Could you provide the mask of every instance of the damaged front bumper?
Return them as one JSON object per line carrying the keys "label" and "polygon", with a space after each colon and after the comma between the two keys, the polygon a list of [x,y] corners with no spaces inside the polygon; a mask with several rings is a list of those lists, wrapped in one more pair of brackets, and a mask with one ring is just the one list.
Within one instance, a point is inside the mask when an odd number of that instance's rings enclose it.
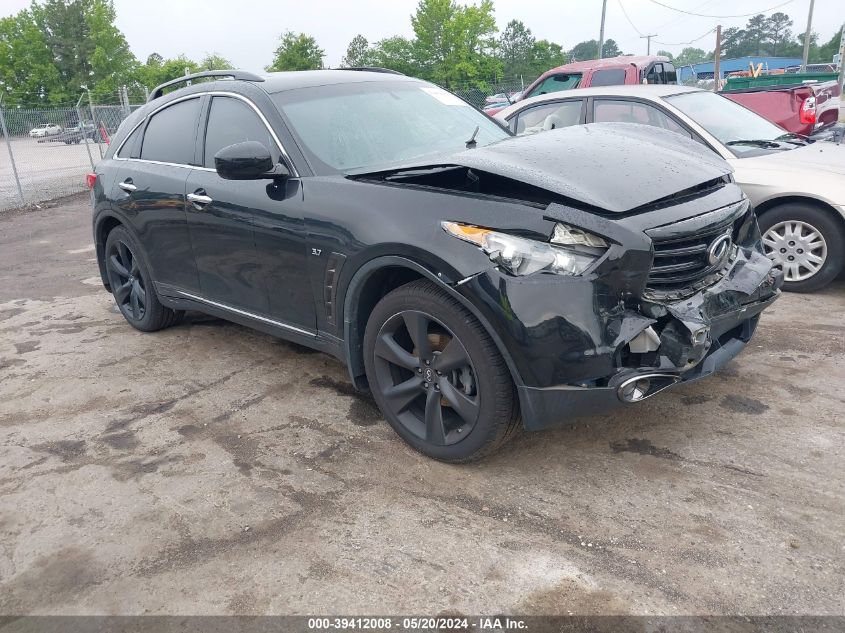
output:
{"label": "damaged front bumper", "polygon": [[673,385],[705,377],[726,364],[743,349],[753,335],[761,312],[778,298],[783,276],[756,247],[740,248],[730,267],[716,283],[682,299],[664,300],[644,295],[639,298],[621,297],[599,277],[561,279],[539,276],[535,279],[517,279],[492,270],[472,278],[461,288],[484,308],[510,355],[509,361],[518,378],[517,385],[524,424],[527,429],[539,429],[563,423],[575,417],[594,414],[643,399]]}

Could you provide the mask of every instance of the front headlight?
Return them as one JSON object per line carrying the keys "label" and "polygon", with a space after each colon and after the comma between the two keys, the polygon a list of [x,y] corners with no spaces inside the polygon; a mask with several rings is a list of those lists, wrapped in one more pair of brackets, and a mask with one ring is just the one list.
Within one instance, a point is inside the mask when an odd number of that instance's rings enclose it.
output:
{"label": "front headlight", "polygon": [[565,275],[578,275],[585,271],[607,248],[607,243],[601,238],[576,228],[561,224],[556,225],[550,243],[519,237],[475,226],[445,221],[440,223],[445,231],[453,236],[476,245],[484,251],[495,264],[510,274],[517,276],[523,276],[542,271]]}

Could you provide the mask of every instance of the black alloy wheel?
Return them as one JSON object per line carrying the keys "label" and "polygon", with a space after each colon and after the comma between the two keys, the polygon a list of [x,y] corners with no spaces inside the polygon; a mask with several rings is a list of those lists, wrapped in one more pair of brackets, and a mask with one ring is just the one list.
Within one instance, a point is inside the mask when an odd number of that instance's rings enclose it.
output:
{"label": "black alloy wheel", "polygon": [[146,313],[147,305],[147,293],[144,281],[138,264],[138,260],[127,243],[121,240],[115,240],[112,244],[106,260],[110,281],[116,301],[121,311],[127,318],[131,318],[136,321],[141,321]]}
{"label": "black alloy wheel", "polygon": [[397,433],[415,449],[431,457],[450,462],[465,462],[478,459],[496,450],[517,433],[520,427],[518,400],[508,367],[486,330],[458,300],[431,282],[419,280],[397,288],[381,299],[370,314],[364,338],[364,359],[367,377],[373,396],[387,420]]}
{"label": "black alloy wheel", "polygon": [[132,235],[123,226],[114,228],[107,236],[104,252],[104,264],[110,288],[121,313],[130,325],[139,330],[147,332],[157,331],[181,322],[184,312],[171,309],[162,305],[157,296],[140,247]]}
{"label": "black alloy wheel", "polygon": [[395,315],[382,325],[375,343],[375,363],[378,385],[381,395],[399,421],[410,433],[434,446],[446,446],[460,441],[472,431],[479,417],[480,401],[475,378],[475,370],[464,345],[444,324],[431,315],[417,310],[406,310]]}

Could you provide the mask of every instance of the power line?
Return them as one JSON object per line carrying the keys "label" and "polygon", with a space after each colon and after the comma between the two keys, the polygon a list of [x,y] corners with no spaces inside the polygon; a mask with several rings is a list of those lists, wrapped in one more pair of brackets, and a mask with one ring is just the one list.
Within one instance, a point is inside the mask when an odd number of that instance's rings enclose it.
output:
{"label": "power line", "polygon": [[713,33],[716,29],[715,26],[702,35],[694,39],[687,42],[673,43],[660,42],[655,40],[655,43],[660,44],[667,46],[682,46],[692,44],[704,38]]}
{"label": "power line", "polygon": [[770,11],[784,6],[793,2],[793,0],[787,0],[777,5],[750,13],[731,15],[716,15],[695,13],[667,5],[657,0],[649,0],[653,3],[665,8],[681,13],[698,17],[713,18],[721,19],[747,17]]}
{"label": "power line", "polygon": [[632,28],[637,32],[640,37],[644,37],[643,33],[636,27],[630,18],[622,2],[622,0],[618,0],[619,5],[626,19]]}

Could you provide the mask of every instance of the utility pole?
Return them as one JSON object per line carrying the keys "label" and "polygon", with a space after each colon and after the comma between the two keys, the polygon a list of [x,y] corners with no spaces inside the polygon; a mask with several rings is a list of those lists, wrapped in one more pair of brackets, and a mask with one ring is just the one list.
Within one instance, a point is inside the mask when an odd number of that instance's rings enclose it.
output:
{"label": "utility pole", "polygon": [[647,39],[647,55],[650,55],[650,46],[651,38],[658,36],[657,35],[657,34],[648,34],[650,35],[646,35],[640,36],[640,39]]}
{"label": "utility pole", "polygon": [[843,25],[840,36],[839,59],[839,80],[840,92],[839,123],[845,123],[845,97],[842,96],[845,95],[845,25]]}
{"label": "utility pole", "polygon": [[603,48],[605,28],[605,20],[606,12],[607,0],[603,0],[602,9],[600,28],[600,34],[598,44],[598,59],[602,59],[603,55]]}
{"label": "utility pole", "polygon": [[718,92],[720,87],[720,80],[721,76],[720,65],[722,32],[720,23],[716,28],[716,41],[714,55],[714,92]]}
{"label": "utility pole", "polygon": [[810,0],[808,19],[807,20],[807,25],[804,37],[804,41],[802,61],[801,71],[806,73],[806,67],[808,63],[809,51],[812,29],[812,22],[814,7],[814,0]]}

